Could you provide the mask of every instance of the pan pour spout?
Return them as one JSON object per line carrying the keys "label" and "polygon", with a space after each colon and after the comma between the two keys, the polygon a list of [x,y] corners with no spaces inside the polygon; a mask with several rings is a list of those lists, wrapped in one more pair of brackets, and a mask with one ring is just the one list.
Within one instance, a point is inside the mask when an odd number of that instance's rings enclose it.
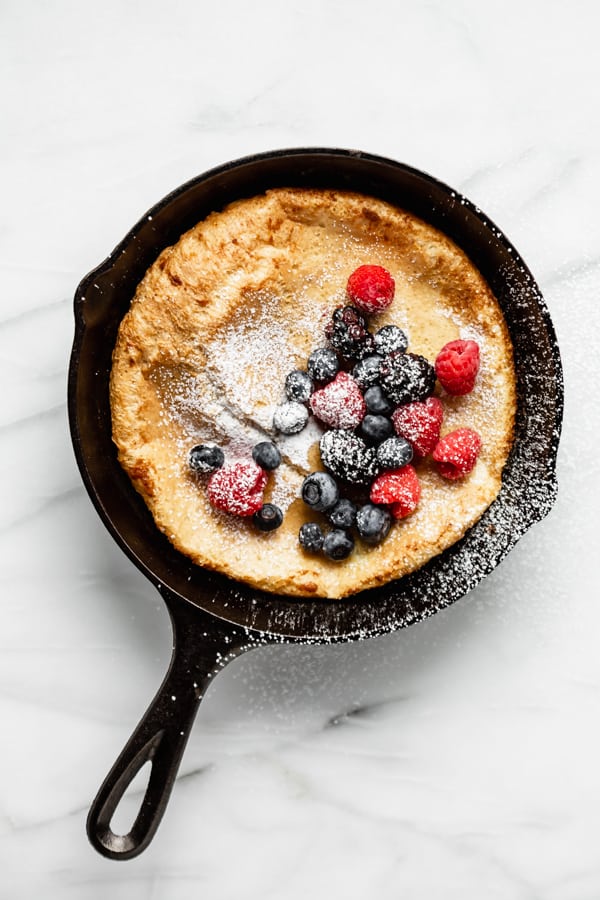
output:
{"label": "pan pour spout", "polygon": [[[168,671],[162,684],[128,742],[105,779],[89,811],[86,828],[90,842],[100,854],[116,860],[130,859],[141,853],[151,841],[164,814],[190,732],[200,703],[214,676],[231,661],[254,644],[245,629],[221,628],[218,620],[188,608],[176,595],[169,593],[165,598],[171,617],[173,632],[173,653]],[[111,829],[111,821],[126,791],[144,764],[150,762],[150,774],[137,816],[128,833],[118,834]]]}

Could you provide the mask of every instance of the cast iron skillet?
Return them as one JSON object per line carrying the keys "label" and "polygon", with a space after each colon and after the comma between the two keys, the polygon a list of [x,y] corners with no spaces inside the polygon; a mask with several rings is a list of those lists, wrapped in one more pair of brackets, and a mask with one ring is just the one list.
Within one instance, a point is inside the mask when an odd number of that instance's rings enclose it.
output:
{"label": "cast iron skillet", "polygon": [[[213,676],[238,654],[257,645],[275,642],[338,642],[382,635],[412,624],[440,610],[464,595],[495,567],[530,526],[548,513],[556,496],[555,461],[561,425],[563,397],[561,363],[551,320],[534,278],[506,237],[465,198],[422,172],[390,160],[360,152],[335,149],[291,149],[256,155],[232,162],[197,177],[165,197],[138,222],[106,261],[84,278],[75,295],[76,328],[69,375],[69,415],[74,448],[85,486],[105,525],[127,555],[161,592],[170,614],[173,630],[173,656],[164,682],[104,782],[90,810],[87,825],[90,841],[101,854],[118,860],[134,857],[149,845],[165,809],[198,705]],[[412,575],[341,601],[290,599],[265,593],[196,566],[176,551],[154,525],[150,514],[118,463],[111,439],[108,381],[117,328],[144,273],[161,251],[204,217],[232,201],[278,186],[348,189],[379,197],[411,211],[450,236],[477,265],[501,304],[513,342],[518,382],[518,411],[515,443],[505,469],[501,493],[482,518],[459,542]],[[150,776],[137,818],[128,834],[118,835],[111,830],[111,818],[128,785],[146,761],[152,763]]]}

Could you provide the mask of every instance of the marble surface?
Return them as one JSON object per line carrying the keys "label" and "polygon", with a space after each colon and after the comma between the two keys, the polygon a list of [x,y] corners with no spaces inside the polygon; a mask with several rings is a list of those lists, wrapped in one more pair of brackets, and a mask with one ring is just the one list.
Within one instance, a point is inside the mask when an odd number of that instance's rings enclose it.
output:
{"label": "marble surface", "polygon": [[[598,12],[595,2],[429,2],[240,2],[28,2],[5,0],[0,11],[1,126],[0,297],[2,580],[0,678],[0,899],[159,900],[328,897],[424,900],[596,900],[600,895],[600,671],[597,563],[599,467],[597,394],[600,275],[599,239],[600,159]],[[431,173],[470,197],[506,232],[529,264],[543,290],[558,332],[566,375],[566,413],[558,469],[561,495],[550,517],[532,529],[487,581],[454,607],[404,632],[350,646],[261,648],[238,659],[216,679],[201,708],[165,819],[151,847],[137,860],[119,864],[97,856],[87,842],[83,823],[92,797],[162,678],[170,654],[170,630],[160,597],[111,542],[81,486],[68,437],[65,400],[74,290],[81,277],[101,260],[147,208],[175,186],[212,166],[257,150],[310,145],[350,147],[390,156]],[[120,813],[125,828],[136,798]]]}

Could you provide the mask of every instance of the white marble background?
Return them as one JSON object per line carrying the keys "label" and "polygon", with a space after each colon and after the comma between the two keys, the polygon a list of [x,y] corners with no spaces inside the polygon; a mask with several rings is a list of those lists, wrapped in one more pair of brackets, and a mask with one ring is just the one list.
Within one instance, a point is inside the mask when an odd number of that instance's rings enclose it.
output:
{"label": "white marble background", "polygon": [[[600,327],[600,161],[598,7],[594,1],[336,2],[256,0],[85,3],[3,0],[0,9],[0,204],[1,528],[0,685],[0,897],[4,900],[147,900],[311,898],[438,900],[598,900],[600,896],[600,609],[598,597],[598,331]],[[87,845],[83,821],[94,793],[156,688],[168,662],[170,634],[160,598],[108,538],[80,484],[66,428],[65,375],[72,334],[72,295],[81,277],[102,259],[143,211],[173,187],[212,166],[254,151],[304,144],[361,148],[420,167],[462,191],[505,230],[533,270],[545,295],[559,333],[566,374],[567,406],[559,464],[560,498],[551,516],[532,530],[489,579],[457,606],[403,633],[353,646],[261,649],[240,659],[218,678],[201,709],[165,820],[148,852],[127,864],[103,860]]]}

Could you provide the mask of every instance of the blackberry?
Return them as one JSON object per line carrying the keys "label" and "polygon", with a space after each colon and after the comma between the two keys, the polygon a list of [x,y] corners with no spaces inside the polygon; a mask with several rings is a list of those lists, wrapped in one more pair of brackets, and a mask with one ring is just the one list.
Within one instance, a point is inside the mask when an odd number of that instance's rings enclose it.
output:
{"label": "blackberry", "polygon": [[339,492],[337,484],[332,476],[325,472],[314,472],[304,479],[301,490],[302,498],[307,505],[317,511],[326,511],[335,505],[339,498]]}
{"label": "blackberry", "polygon": [[377,459],[381,468],[385,470],[392,470],[401,468],[411,462],[413,458],[413,449],[410,443],[402,437],[393,436],[386,439],[377,447]]}
{"label": "blackberry", "polygon": [[349,431],[332,429],[324,434],[320,441],[320,452],[322,461],[325,467],[340,479],[355,484],[369,484],[377,475],[379,470],[375,450],[367,446],[361,438]]}
{"label": "blackberry", "polygon": [[350,528],[354,523],[356,518],[357,506],[348,499],[342,498],[328,511],[327,516],[330,522],[337,528]]}
{"label": "blackberry", "polygon": [[211,444],[201,444],[192,448],[189,454],[189,466],[195,472],[201,474],[209,474],[220,468],[224,462],[224,453],[218,446]]}
{"label": "blackberry", "polygon": [[405,404],[415,401],[422,401],[426,399],[433,393],[436,379],[435,369],[423,356],[395,351],[384,360],[380,368],[380,383],[388,398],[397,404]]}
{"label": "blackberry", "polygon": [[387,415],[394,411],[394,406],[386,396],[380,385],[376,384],[366,389],[364,395],[364,399],[369,412],[380,415]]}
{"label": "blackberry", "polygon": [[263,469],[269,471],[277,468],[281,463],[281,453],[275,444],[269,441],[264,441],[256,444],[252,450],[252,459]]}
{"label": "blackberry", "polygon": [[347,532],[341,529],[335,529],[327,534],[323,542],[323,550],[324,554],[333,560],[339,561],[347,558],[352,552],[354,548],[354,540]]}
{"label": "blackberry", "polygon": [[392,435],[394,431],[392,423],[386,416],[367,414],[363,419],[360,425],[360,433],[370,444],[379,444],[384,441]]}
{"label": "blackberry", "polygon": [[307,367],[308,374],[314,381],[323,382],[328,382],[334,379],[339,369],[339,363],[337,355],[334,350],[327,348],[321,348],[312,352],[309,357]]}
{"label": "blackberry", "polygon": [[384,540],[389,532],[392,522],[392,517],[388,510],[382,507],[371,503],[367,503],[358,510],[356,523],[358,532],[360,536],[366,543],[373,544],[379,544]]}
{"label": "blackberry", "polygon": [[352,374],[361,389],[364,390],[374,385],[378,382],[380,365],[383,361],[383,357],[379,355],[375,354],[363,358],[353,367]]}
{"label": "blackberry", "polygon": [[253,520],[256,525],[261,531],[268,532],[275,530],[282,524],[283,518],[283,511],[277,506],[270,503],[266,503],[258,510],[253,515]]}
{"label": "blackberry", "polygon": [[299,432],[306,426],[308,419],[308,412],[305,406],[295,401],[289,401],[276,407],[273,417],[273,425],[276,430],[284,434],[294,434]]}
{"label": "blackberry", "polygon": [[314,387],[312,380],[308,373],[300,370],[294,370],[287,375],[285,382],[285,392],[289,401],[305,402],[309,399]]}
{"label": "blackberry", "polygon": [[368,330],[366,320],[355,307],[348,305],[344,307],[339,307],[333,312],[332,320],[326,327],[325,331],[327,338],[332,345],[344,359],[359,359],[374,353],[375,347],[374,338]]}
{"label": "blackberry", "polygon": [[312,522],[308,522],[303,524],[300,529],[298,537],[300,545],[306,550],[312,552],[317,552],[323,547],[324,535],[320,525]]}
{"label": "blackberry", "polygon": [[374,334],[374,340],[377,351],[381,355],[386,356],[393,352],[405,352],[408,346],[408,339],[406,333],[396,325],[385,325]]}

